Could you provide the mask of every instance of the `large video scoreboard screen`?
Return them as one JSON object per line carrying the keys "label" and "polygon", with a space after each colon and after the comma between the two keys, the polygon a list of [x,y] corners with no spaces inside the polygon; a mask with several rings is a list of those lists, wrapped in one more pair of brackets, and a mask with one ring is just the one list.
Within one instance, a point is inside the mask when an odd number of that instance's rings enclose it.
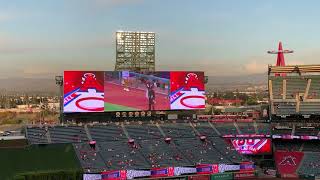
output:
{"label": "large video scoreboard screen", "polygon": [[271,139],[263,138],[261,139],[232,139],[231,142],[236,151],[241,154],[255,154],[253,155],[260,154],[270,154],[272,149],[271,145],[272,145]]}
{"label": "large video scoreboard screen", "polygon": [[123,71],[64,71],[64,112],[101,112],[124,111],[166,110],[196,110],[205,108],[205,97],[204,76],[204,72],[176,71],[165,71],[142,73]]}

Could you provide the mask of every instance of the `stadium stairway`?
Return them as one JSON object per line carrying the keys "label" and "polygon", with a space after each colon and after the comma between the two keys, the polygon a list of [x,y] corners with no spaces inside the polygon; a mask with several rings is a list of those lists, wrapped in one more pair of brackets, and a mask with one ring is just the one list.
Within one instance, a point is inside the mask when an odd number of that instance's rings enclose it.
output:
{"label": "stadium stairway", "polygon": [[235,127],[238,133],[238,134],[242,134],[242,133],[239,127],[235,121],[233,124]]}
{"label": "stadium stairway", "polygon": [[258,129],[258,125],[257,125],[256,121],[253,121],[253,124],[255,132],[257,135],[259,133]]}
{"label": "stadium stairway", "polygon": [[127,139],[131,139],[131,138],[125,127],[123,123],[121,123],[121,126],[122,130],[127,138]]}
{"label": "stadium stairway", "polygon": [[197,135],[197,136],[201,136],[201,134],[194,126],[190,121],[189,124],[192,128],[193,130]]}
{"label": "stadium stairway", "polygon": [[221,134],[215,126],[210,122],[208,122],[208,123],[215,132],[220,136],[221,136]]}
{"label": "stadium stairway", "polygon": [[86,123],[84,126],[85,133],[86,132],[87,137],[91,142],[93,140],[87,125]]}
{"label": "stadium stairway", "polygon": [[302,143],[301,147],[300,147],[299,151],[302,152],[304,148],[304,144],[306,143]]}
{"label": "stadium stairway", "polygon": [[157,123],[156,122],[156,126],[164,138],[165,136],[166,138],[166,135],[159,124]]}
{"label": "stadium stairway", "polygon": [[49,131],[47,131],[46,134],[47,139],[48,143],[52,143],[51,136]]}
{"label": "stadium stairway", "polygon": [[295,131],[296,127],[294,123],[293,125],[291,135],[294,136],[295,135]]}

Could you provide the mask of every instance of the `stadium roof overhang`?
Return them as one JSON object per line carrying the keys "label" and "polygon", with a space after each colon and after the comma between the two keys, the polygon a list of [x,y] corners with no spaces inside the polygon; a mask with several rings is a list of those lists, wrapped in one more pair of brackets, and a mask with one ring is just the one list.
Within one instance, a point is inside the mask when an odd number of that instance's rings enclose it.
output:
{"label": "stadium roof overhang", "polygon": [[278,73],[298,73],[300,74],[305,73],[320,73],[320,65],[297,65],[279,66],[273,66],[269,65],[268,69],[268,73],[269,75],[273,73],[275,74]]}

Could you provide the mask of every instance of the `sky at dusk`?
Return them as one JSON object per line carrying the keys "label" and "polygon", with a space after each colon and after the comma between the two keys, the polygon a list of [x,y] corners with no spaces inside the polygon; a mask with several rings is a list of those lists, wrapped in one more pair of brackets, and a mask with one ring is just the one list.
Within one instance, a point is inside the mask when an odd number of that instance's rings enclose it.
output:
{"label": "sky at dusk", "polygon": [[276,56],[267,54],[266,51],[276,49],[277,43],[281,40],[285,49],[291,49],[296,52],[285,56],[287,64],[320,64],[320,10],[320,1],[314,0],[303,1],[299,0],[271,0],[267,1],[253,0],[123,0],[0,0],[0,78],[22,77],[47,78],[53,77],[58,74],[62,74],[63,70],[113,70],[115,62],[115,34],[116,30],[141,31],[151,31],[156,33],[156,70],[202,70],[208,75],[213,76],[217,75],[221,76],[263,73],[267,71],[267,64],[275,64]]}

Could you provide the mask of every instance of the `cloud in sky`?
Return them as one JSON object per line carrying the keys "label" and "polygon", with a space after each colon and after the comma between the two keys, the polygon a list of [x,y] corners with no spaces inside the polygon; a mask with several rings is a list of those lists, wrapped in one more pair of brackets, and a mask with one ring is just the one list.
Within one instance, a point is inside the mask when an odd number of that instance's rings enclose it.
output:
{"label": "cloud in sky", "polygon": [[292,60],[294,61],[289,60],[287,62],[286,60],[286,65],[302,65],[306,64],[306,63],[302,61],[298,61]]}
{"label": "cloud in sky", "polygon": [[2,36],[0,32],[0,53],[9,54],[21,53],[38,52],[40,53],[43,52],[62,50],[62,51],[71,50],[92,50],[90,49],[112,48],[114,44],[114,40],[113,40],[107,36],[98,36],[81,38],[77,39],[66,40],[60,39],[62,40],[56,40],[53,42],[49,42],[45,40],[28,38],[24,37],[25,38],[20,38],[10,37],[7,35],[3,35]]}
{"label": "cloud in sky", "polygon": [[[320,15],[318,9],[320,2],[307,3],[301,2],[287,3],[274,0],[262,3],[257,1],[247,2],[213,1],[209,0],[200,2],[179,0],[175,1],[165,0],[65,0],[43,1],[33,0],[23,1],[16,0],[0,1],[0,58],[5,65],[0,66],[0,72],[18,72],[22,75],[42,75],[60,72],[68,68],[112,70],[115,62],[115,31],[119,29],[129,30],[152,31],[156,32],[156,64],[158,70],[203,70],[209,75],[220,75],[251,74],[267,72],[267,64],[275,64],[276,56],[267,55],[266,51],[276,47],[278,40],[282,40],[285,47],[292,48],[297,52],[285,56],[287,64],[314,64],[319,63],[320,53],[319,48],[320,36],[316,35],[320,28],[320,24],[314,23]],[[26,67],[25,61],[27,61],[30,67]],[[308,26],[308,33],[304,30]],[[285,4],[286,8],[282,8]]]}
{"label": "cloud in sky", "polygon": [[71,5],[72,9],[76,11],[79,11],[80,9],[87,13],[92,14],[90,13],[94,14],[101,11],[107,10],[111,10],[118,7],[134,5],[143,3],[145,1],[143,0],[68,0],[69,5]]}
{"label": "cloud in sky", "polygon": [[255,74],[262,73],[267,71],[268,64],[255,61],[252,61],[248,63],[243,66],[244,70],[244,73],[251,74]]}
{"label": "cloud in sky", "polygon": [[156,65],[157,70],[172,70],[170,71],[176,70],[197,71],[204,71],[206,75],[211,76],[227,76],[239,74],[245,74],[243,70],[236,64],[228,64],[221,60],[213,58],[209,59],[194,59],[193,61],[189,61],[184,63],[178,63],[181,62],[181,59],[170,59],[171,63],[168,63],[160,60],[156,63],[157,67]]}
{"label": "cloud in sky", "polygon": [[[144,1],[142,0],[93,0],[92,2],[96,3],[98,5],[118,5],[131,4],[140,3]],[[90,1],[92,0],[88,0]]]}
{"label": "cloud in sky", "polygon": [[8,21],[13,19],[13,16],[7,13],[0,13],[0,22],[3,22]]}

